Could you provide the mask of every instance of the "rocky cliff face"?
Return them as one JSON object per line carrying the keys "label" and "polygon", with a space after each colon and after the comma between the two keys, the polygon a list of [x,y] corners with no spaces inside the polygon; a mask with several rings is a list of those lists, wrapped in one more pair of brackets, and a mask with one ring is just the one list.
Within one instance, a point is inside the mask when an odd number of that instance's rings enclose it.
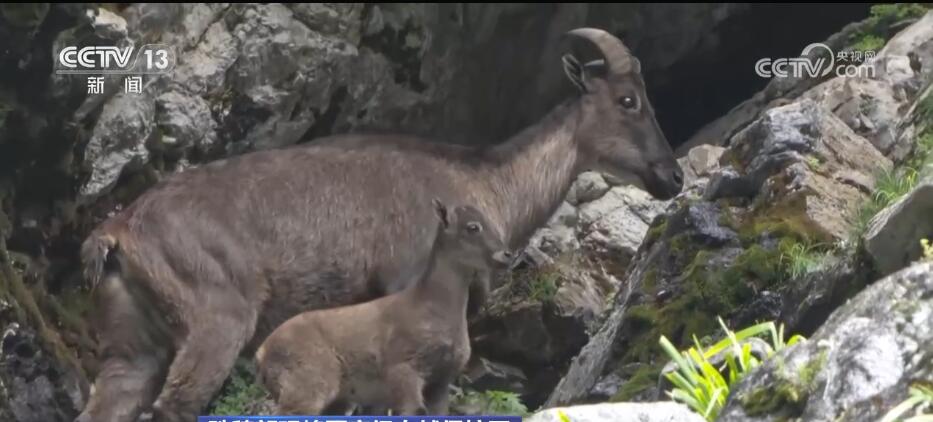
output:
{"label": "rocky cliff face", "polygon": [[[94,338],[82,318],[89,305],[77,264],[77,247],[94,223],[128,203],[163,176],[230,155],[305,142],[330,134],[357,131],[397,131],[438,136],[442,142],[492,144],[521,129],[572,93],[559,68],[559,56],[569,48],[559,34],[575,26],[592,25],[619,33],[641,60],[662,125],[675,146],[680,144],[689,188],[674,201],[658,202],[634,187],[618,186],[594,172],[582,175],[555,216],[532,239],[520,267],[494,292],[491,304],[471,325],[476,357],[458,385],[468,391],[513,391],[532,407],[592,401],[660,399],[656,377],[664,363],[656,346],[660,333],[681,341],[712,333],[717,314],[737,325],[763,318],[780,319],[797,331],[813,333],[836,307],[879,275],[890,273],[922,255],[916,243],[902,235],[922,223],[931,202],[924,184],[852,236],[859,209],[878,189],[876,176],[913,159],[933,107],[923,102],[933,73],[930,24],[915,24],[917,12],[842,26],[865,16],[867,7],[793,9],[776,6],[722,5],[604,5],[324,4],[138,4],[102,7],[88,5],[0,5],[0,330],[0,419],[20,421],[71,421],[86,397],[88,375],[95,373]],[[107,77],[103,94],[89,95],[85,78],[53,74],[56,52],[65,45],[140,45],[159,42],[175,46],[178,57],[171,75],[145,77],[142,94],[124,94],[122,78]],[[807,43],[824,39],[834,50],[848,47],[868,35],[887,42],[876,61],[876,77],[765,80],[753,75],[752,64],[763,55],[794,56]],[[800,23],[780,44],[763,35],[782,30],[780,16]],[[222,407],[240,399],[227,396],[214,404]]]}
{"label": "rocky cliff face", "polygon": [[[719,133],[725,149],[710,176],[680,196],[654,221],[630,266],[605,322],[579,354],[546,403],[548,407],[595,400],[649,400],[662,398],[657,382],[664,360],[657,355],[660,334],[682,345],[691,344],[691,337],[715,333],[717,315],[740,327],[761,320],[782,320],[794,331],[808,334],[820,327],[814,336],[846,335],[835,320],[822,324],[830,312],[878,277],[898,270],[922,257],[920,240],[930,236],[926,178],[929,172],[932,120],[925,110],[931,105],[929,68],[916,64],[933,52],[933,13],[927,13],[921,20],[891,38],[872,65],[877,72],[871,77],[834,78],[796,93],[793,88],[776,103],[754,112],[754,118],[737,129]],[[860,356],[869,373],[858,379],[886,386],[855,393],[831,380],[819,388],[841,388],[854,395],[833,400],[827,390],[809,397],[833,401],[833,405],[779,402],[769,409],[727,410],[724,420],[773,420],[788,415],[809,420],[868,420],[851,415],[878,415],[891,406],[893,398],[904,399],[911,380],[929,379],[922,368],[903,368],[882,375],[883,359]],[[891,337],[910,344],[893,346],[909,362],[925,361],[926,347],[916,348],[911,334],[890,332]],[[763,370],[750,375],[755,388],[782,388]],[[845,304],[836,314],[867,313],[868,299]],[[922,312],[919,317],[907,317],[909,329],[923,330],[929,316]],[[852,371],[853,360],[834,355],[836,371]],[[722,120],[745,120],[748,110],[740,106]],[[925,289],[920,282],[908,291],[922,303]],[[864,406],[856,412],[839,403],[850,401]],[[912,271],[928,276],[929,268],[921,266]]]}

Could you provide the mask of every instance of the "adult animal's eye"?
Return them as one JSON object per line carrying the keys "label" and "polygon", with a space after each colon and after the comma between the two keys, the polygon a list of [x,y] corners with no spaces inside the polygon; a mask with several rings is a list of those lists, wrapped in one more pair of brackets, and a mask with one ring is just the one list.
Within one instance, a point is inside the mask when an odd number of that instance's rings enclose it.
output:
{"label": "adult animal's eye", "polygon": [[469,222],[466,226],[468,232],[472,234],[478,233],[482,231],[482,226],[480,223],[476,222]]}
{"label": "adult animal's eye", "polygon": [[620,98],[619,103],[624,107],[628,109],[634,109],[637,105],[637,101],[634,97],[628,96],[624,96]]}

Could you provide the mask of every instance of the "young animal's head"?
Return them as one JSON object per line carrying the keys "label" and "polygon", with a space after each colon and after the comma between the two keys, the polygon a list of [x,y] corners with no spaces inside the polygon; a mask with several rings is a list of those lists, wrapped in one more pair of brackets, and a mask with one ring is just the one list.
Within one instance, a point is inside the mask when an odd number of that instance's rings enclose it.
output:
{"label": "young animal's head", "polygon": [[478,271],[500,270],[507,267],[512,261],[512,254],[508,251],[501,234],[491,225],[483,214],[473,206],[466,205],[455,207],[449,210],[445,205],[435,198],[433,202],[439,221],[439,228],[436,254],[457,263],[458,267]]}
{"label": "young animal's head", "polygon": [[581,28],[567,32],[570,36],[587,40],[597,47],[604,58],[582,65],[571,55],[565,55],[563,59],[565,73],[581,92],[580,104],[582,115],[574,137],[579,143],[580,158],[585,167],[607,173],[618,178],[639,183],[653,196],[663,199],[671,198],[681,191],[683,183],[683,172],[674,157],[672,150],[658,124],[652,107],[647,98],[639,62],[618,38],[602,30],[591,28]]}

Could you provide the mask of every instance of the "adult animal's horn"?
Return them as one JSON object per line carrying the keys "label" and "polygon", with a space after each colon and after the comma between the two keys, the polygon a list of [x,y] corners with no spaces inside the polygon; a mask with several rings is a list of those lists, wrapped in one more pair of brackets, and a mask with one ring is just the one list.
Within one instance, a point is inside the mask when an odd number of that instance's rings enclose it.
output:
{"label": "adult animal's horn", "polygon": [[606,31],[594,28],[579,28],[567,32],[568,35],[585,39],[593,43],[600,51],[605,59],[610,74],[616,74],[620,75],[630,73],[634,67],[634,58],[628,48],[617,38]]}

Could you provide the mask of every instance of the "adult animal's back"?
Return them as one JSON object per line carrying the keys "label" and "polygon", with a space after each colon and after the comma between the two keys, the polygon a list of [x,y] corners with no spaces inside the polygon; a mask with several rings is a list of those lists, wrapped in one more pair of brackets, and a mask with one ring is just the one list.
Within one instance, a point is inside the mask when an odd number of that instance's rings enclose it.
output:
{"label": "adult animal's back", "polygon": [[416,149],[428,141],[388,136],[343,136],[325,140],[334,144],[299,146],[280,151],[264,151],[213,163],[173,176],[144,194],[125,211],[100,227],[116,239],[116,254],[129,268],[160,264],[159,288],[167,290],[178,307],[199,307],[220,289],[238,293],[250,306],[260,308],[257,341],[285,319],[302,311],[359,302],[399,290],[422,272],[436,227],[421,222],[432,221],[431,197],[450,201],[471,196],[469,187],[456,184],[457,172],[474,165],[458,146],[436,144]]}

